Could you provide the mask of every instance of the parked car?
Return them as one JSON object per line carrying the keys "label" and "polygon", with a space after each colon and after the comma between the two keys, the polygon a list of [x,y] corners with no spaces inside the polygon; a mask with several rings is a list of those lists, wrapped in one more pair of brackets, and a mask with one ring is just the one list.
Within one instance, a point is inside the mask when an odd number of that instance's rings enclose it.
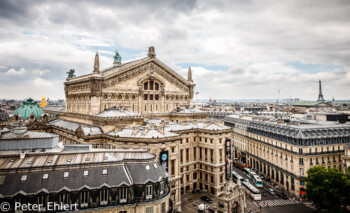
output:
{"label": "parked car", "polygon": [[271,179],[270,178],[266,176],[266,181],[271,181]]}
{"label": "parked car", "polygon": [[200,211],[204,211],[210,208],[210,206],[204,204],[200,204],[198,207],[199,212]]}
{"label": "parked car", "polygon": [[266,176],[262,174],[261,176],[260,174],[260,178],[263,180],[266,179]]}
{"label": "parked car", "polygon": [[280,198],[284,199],[288,199],[288,197],[282,192],[276,192],[276,195]]}
{"label": "parked car", "polygon": [[270,188],[266,190],[269,194],[274,195],[276,194],[274,190],[271,188]]}
{"label": "parked car", "polygon": [[214,202],[210,199],[210,198],[206,196],[202,196],[201,199],[206,202],[210,203],[210,204]]}

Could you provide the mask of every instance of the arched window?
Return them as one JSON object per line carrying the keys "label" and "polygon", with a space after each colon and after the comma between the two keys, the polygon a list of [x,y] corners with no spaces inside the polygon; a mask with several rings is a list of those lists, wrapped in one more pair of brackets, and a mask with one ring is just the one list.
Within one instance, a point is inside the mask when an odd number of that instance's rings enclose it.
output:
{"label": "arched window", "polygon": [[153,89],[154,82],[152,81],[150,81],[150,90],[154,90]]}
{"label": "arched window", "polygon": [[144,90],[148,90],[148,82],[145,82],[144,85]]}

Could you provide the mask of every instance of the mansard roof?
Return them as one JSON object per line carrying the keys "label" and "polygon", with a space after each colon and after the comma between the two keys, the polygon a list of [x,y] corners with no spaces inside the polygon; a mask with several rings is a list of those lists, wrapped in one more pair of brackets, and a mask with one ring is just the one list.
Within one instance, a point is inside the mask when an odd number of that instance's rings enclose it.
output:
{"label": "mansard roof", "polygon": [[[84,188],[91,189],[99,189],[103,187],[118,187],[123,185],[144,184],[150,182],[158,182],[167,177],[165,171],[156,161],[154,155],[144,150],[91,150],[87,151],[65,151],[42,153],[29,153],[23,157],[18,154],[8,153],[4,153],[0,159],[0,164],[1,168],[0,173],[0,190],[0,197],[12,196],[19,193],[26,195],[35,194],[43,192],[77,191]],[[64,172],[69,172],[68,177],[64,177]],[[22,175],[27,175],[26,179],[22,181]],[[49,176],[45,179],[43,178],[44,174]],[[108,170],[104,174],[103,170]],[[88,170],[88,174],[83,173]]]}
{"label": "mansard roof", "polygon": [[94,135],[103,134],[103,132],[100,127],[91,125],[87,125],[81,124],[74,122],[67,121],[59,119],[57,119],[52,121],[51,121],[47,124],[49,125],[58,127],[69,130],[74,132],[77,131],[78,127],[79,128],[83,129],[84,135]]}
{"label": "mansard roof", "polygon": [[257,120],[253,120],[252,117],[246,118],[240,118],[236,116],[228,116],[225,118],[225,122],[233,123],[239,125],[243,125],[247,128],[253,130],[258,130],[278,134],[284,136],[293,137],[299,139],[312,139],[330,137],[350,137],[350,125],[346,124],[337,124],[333,122],[326,122],[312,121],[300,120],[294,124],[282,123],[273,122],[269,120],[261,121]]}

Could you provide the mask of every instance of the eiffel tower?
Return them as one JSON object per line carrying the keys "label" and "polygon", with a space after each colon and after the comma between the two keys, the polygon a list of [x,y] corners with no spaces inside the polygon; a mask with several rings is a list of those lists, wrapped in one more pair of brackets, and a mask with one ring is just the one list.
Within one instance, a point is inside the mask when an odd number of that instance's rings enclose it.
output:
{"label": "eiffel tower", "polygon": [[318,97],[317,102],[325,102],[322,92],[322,89],[321,82],[319,79],[319,93]]}

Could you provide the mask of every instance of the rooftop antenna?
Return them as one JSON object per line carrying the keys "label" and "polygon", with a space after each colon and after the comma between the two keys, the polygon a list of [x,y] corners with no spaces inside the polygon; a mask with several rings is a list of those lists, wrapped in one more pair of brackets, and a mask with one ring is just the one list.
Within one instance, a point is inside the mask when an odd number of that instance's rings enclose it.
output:
{"label": "rooftop antenna", "polygon": [[279,88],[278,93],[277,103],[279,103],[280,94],[280,90]]}

